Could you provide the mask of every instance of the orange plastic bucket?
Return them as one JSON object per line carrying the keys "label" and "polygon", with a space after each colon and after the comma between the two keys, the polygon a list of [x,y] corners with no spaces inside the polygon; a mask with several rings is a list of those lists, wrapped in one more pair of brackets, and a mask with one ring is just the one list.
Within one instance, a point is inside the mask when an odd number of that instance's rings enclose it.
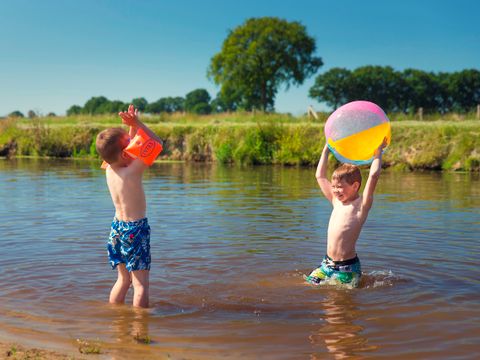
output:
{"label": "orange plastic bucket", "polygon": [[[135,136],[124,150],[128,154],[135,159],[139,159],[143,162],[148,166],[151,166],[157,157],[163,149],[162,145],[149,137],[147,133],[142,129],[138,129],[138,130]],[[106,169],[109,164],[103,161],[101,168]]]}
{"label": "orange plastic bucket", "polygon": [[151,166],[157,157],[163,149],[162,145],[149,137],[147,133],[143,129],[139,129],[134,137],[124,151],[134,158],[137,158],[144,162],[146,165]]}

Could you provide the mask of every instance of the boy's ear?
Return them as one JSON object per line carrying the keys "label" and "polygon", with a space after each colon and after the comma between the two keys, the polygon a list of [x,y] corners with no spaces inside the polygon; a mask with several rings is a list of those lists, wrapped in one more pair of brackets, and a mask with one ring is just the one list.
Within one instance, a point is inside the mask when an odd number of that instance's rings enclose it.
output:
{"label": "boy's ear", "polygon": [[353,184],[355,191],[356,191],[358,192],[360,188],[360,183],[358,182],[354,182]]}
{"label": "boy's ear", "polygon": [[120,156],[121,156],[122,159],[125,160],[131,159],[130,155],[125,151],[122,151]]}

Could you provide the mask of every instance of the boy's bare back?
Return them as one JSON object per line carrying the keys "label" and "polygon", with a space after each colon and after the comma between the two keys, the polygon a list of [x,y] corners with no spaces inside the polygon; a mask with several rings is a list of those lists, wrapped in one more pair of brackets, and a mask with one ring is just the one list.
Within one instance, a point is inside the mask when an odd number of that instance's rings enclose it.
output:
{"label": "boy's bare back", "polygon": [[[125,221],[133,221],[145,218],[146,214],[146,201],[142,181],[142,177],[147,165],[139,159],[133,159],[122,153],[121,159],[107,168],[106,176],[108,186],[116,212],[115,216],[118,220]],[[138,117],[138,110],[134,109],[133,105],[130,105],[128,111],[119,113],[124,124],[130,127],[129,135],[132,139],[140,128],[154,140],[161,144],[162,142],[160,138],[140,121]],[[128,143],[128,138],[127,136],[125,147]]]}
{"label": "boy's bare back", "polygon": [[109,166],[106,171],[106,176],[108,188],[115,208],[115,216],[118,220],[125,221],[135,221],[146,217],[146,201],[142,181],[142,177],[145,166],[140,160],[136,159],[129,164],[122,167],[118,166]]}

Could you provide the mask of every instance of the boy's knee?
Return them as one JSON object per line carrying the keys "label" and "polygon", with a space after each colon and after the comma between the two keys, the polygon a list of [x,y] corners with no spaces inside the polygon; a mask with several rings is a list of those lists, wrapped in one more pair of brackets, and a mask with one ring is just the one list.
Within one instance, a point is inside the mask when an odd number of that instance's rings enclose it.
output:
{"label": "boy's knee", "polygon": [[128,287],[130,286],[132,282],[131,278],[127,273],[126,277],[125,275],[119,275],[118,279],[117,280],[118,283],[121,284],[122,287]]}
{"label": "boy's knee", "polygon": [[130,278],[123,278],[121,279],[122,285],[129,286],[130,286],[132,282]]}
{"label": "boy's knee", "polygon": [[148,288],[148,281],[144,282],[140,281],[136,279],[133,279],[132,282],[132,284],[135,289],[142,290],[146,288]]}
{"label": "boy's knee", "polygon": [[130,289],[131,283],[130,281],[124,281],[118,280],[119,286],[120,284],[121,289],[123,289],[123,291],[128,291],[129,287]]}
{"label": "boy's knee", "polygon": [[140,290],[148,288],[149,284],[148,273],[144,273],[140,274],[136,273],[138,274],[133,274],[132,279],[132,284],[134,288]]}

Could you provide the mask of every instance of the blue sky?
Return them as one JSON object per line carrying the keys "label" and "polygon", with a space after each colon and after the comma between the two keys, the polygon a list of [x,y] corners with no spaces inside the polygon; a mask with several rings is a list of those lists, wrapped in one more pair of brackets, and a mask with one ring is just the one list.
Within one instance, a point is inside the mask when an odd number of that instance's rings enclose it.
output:
{"label": "blue sky", "polygon": [[[73,104],[83,105],[90,97],[103,95],[110,99],[127,102],[136,97],[144,97],[150,102],[166,96],[183,96],[193,89],[206,88],[213,98],[219,89],[205,76],[211,57],[219,51],[229,31],[251,17],[275,16],[305,24],[308,34],[316,39],[318,57],[322,57],[324,64],[318,75],[334,67],[354,68],[365,65],[389,65],[400,71],[409,67],[430,71],[453,71],[480,67],[480,0],[405,0],[401,1],[371,0],[287,0],[245,0],[239,1],[217,0],[176,0],[164,1],[142,0],[0,0],[0,117],[18,109],[26,114],[30,109],[45,114],[51,111],[62,115]],[[275,105],[277,111],[301,114],[310,105],[323,110],[327,108],[308,97],[308,92],[314,81],[314,75],[301,86],[279,91]]]}

